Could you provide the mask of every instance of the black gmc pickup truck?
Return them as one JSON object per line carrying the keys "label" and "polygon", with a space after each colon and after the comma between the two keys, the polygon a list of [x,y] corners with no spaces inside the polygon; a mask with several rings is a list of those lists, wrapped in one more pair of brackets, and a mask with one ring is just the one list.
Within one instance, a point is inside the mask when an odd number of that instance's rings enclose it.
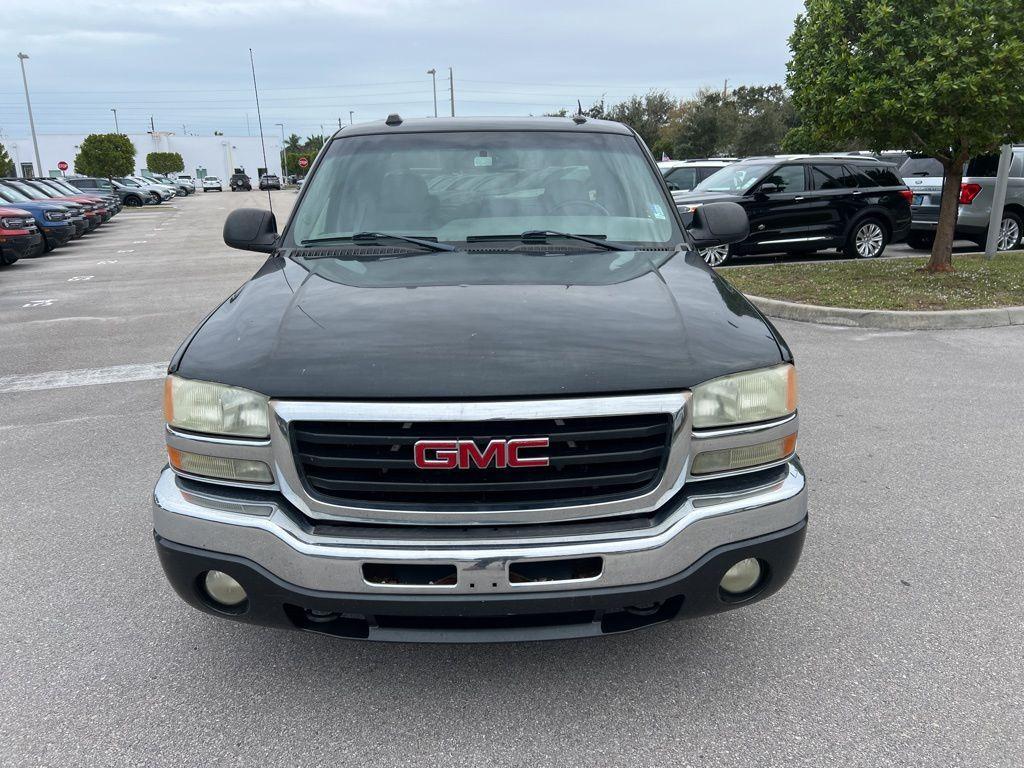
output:
{"label": "black gmc pickup truck", "polygon": [[744,605],[771,595],[788,580],[800,556],[808,518],[804,474],[797,456],[796,376],[790,348],[757,309],[705,264],[696,249],[738,241],[748,234],[746,214],[732,202],[699,206],[687,231],[653,159],[635,132],[618,123],[576,118],[403,120],[396,114],[382,122],[343,128],[324,146],[282,233],[269,210],[232,211],[223,228],[228,245],[270,255],[258,272],[210,315],[177,350],[170,364],[164,399],[168,458],[154,491],[154,535],[165,573],[182,598],[203,611],[237,620],[370,640],[468,642],[563,638],[609,634]]}

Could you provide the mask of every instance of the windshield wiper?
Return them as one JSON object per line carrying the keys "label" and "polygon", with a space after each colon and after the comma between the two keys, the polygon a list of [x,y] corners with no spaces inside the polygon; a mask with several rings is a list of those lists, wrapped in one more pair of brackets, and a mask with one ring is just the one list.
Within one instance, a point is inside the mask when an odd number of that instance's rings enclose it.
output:
{"label": "windshield wiper", "polygon": [[306,239],[299,242],[303,246],[331,242],[344,242],[348,241],[358,244],[376,242],[382,240],[397,240],[409,243],[434,252],[450,252],[458,250],[455,246],[445,243],[393,234],[377,232],[361,232],[348,236],[330,236]]}
{"label": "windshield wiper", "polygon": [[614,242],[576,234],[551,230],[530,230],[517,235],[480,235],[467,237],[467,242],[479,242],[509,240],[519,240],[525,243],[540,241],[545,242],[550,238],[578,240],[611,251],[625,251],[636,250],[625,245]]}

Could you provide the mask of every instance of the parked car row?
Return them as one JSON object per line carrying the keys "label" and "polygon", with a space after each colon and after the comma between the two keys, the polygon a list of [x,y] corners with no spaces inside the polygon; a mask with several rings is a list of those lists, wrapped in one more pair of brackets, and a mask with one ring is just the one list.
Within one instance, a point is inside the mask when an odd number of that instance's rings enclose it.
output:
{"label": "parked car row", "polygon": [[[701,251],[709,264],[717,267],[738,256],[781,252],[795,255],[836,248],[851,258],[873,258],[882,255],[887,245],[905,240],[912,248],[931,249],[937,224],[943,184],[943,166],[936,159],[895,150],[883,153],[854,152],[829,155],[785,155],[742,159],[712,158],[660,162],[659,167],[685,222],[689,220],[698,206],[711,201],[733,201],[744,207],[750,220],[750,236],[743,242]],[[961,186],[955,236],[984,246],[992,213],[998,156],[979,156],[966,162]],[[997,242],[999,251],[1020,248],[1024,235],[1024,145],[1013,149],[1007,195]]]}
{"label": "parked car row", "polygon": [[116,215],[122,209],[122,198],[110,190],[99,189],[86,191],[70,184],[69,180],[53,178],[0,178],[0,265],[9,266],[21,258],[38,256],[49,252],[96,229]]}

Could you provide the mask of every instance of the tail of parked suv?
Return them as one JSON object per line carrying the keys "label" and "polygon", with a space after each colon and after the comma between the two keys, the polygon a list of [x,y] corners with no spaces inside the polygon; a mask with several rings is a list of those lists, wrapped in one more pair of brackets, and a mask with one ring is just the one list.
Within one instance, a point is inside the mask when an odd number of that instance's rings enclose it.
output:
{"label": "tail of parked suv", "polygon": [[[975,241],[980,247],[984,247],[991,218],[999,159],[998,155],[986,155],[972,158],[965,166],[961,185],[955,238]],[[912,193],[912,223],[908,243],[914,248],[931,249],[938,220],[944,174],[942,164],[934,158],[913,155],[901,166],[900,171]],[[1020,248],[1024,232],[1024,145],[1013,147],[1006,198],[996,247],[1001,251]]]}

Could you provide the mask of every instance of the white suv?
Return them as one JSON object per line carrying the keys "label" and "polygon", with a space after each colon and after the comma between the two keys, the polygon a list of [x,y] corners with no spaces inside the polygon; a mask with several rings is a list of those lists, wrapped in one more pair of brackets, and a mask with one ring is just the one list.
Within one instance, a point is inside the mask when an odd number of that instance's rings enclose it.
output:
{"label": "white suv", "polygon": [[708,158],[706,159],[697,159],[659,162],[658,166],[670,189],[673,193],[690,191],[699,183],[722,168],[736,161],[736,158]]}

